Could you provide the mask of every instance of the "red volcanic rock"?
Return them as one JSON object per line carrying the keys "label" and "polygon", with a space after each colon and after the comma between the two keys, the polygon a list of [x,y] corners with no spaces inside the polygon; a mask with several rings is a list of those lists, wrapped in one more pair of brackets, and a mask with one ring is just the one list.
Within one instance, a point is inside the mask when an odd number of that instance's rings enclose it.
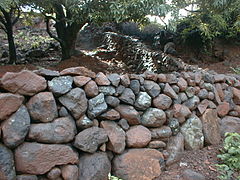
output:
{"label": "red volcanic rock", "polygon": [[95,82],[99,85],[102,86],[107,86],[111,84],[111,83],[108,79],[106,75],[101,72],[99,72],[96,76]]}
{"label": "red volcanic rock", "polygon": [[97,77],[96,76],[96,74],[90,70],[84,67],[72,67],[70,68],[65,69],[59,73],[61,74],[59,75],[74,75],[85,76],[93,78]]}
{"label": "red volcanic rock", "polygon": [[98,92],[99,94],[97,83],[96,85],[95,81],[91,81],[93,80],[89,81],[84,87],[84,90],[87,96],[90,97],[94,97],[98,95]]}
{"label": "red volcanic rock", "polygon": [[77,87],[81,87],[88,83],[91,79],[90,77],[80,76],[75,76],[74,79],[74,83]]}

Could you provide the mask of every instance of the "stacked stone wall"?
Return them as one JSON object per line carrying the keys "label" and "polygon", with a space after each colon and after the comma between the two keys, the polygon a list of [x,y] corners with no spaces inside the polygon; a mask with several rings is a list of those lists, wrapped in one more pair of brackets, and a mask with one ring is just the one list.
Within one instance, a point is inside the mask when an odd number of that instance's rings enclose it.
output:
{"label": "stacked stone wall", "polygon": [[240,132],[240,77],[236,76],[210,73],[201,71],[164,74],[155,74],[151,72],[146,72],[142,74],[106,74],[100,73],[96,74],[82,67],[77,67],[64,70],[60,72],[43,69],[32,72],[24,71],[17,73],[7,73],[1,78],[0,89],[0,180],[7,180],[17,179],[22,180],[30,179],[73,180],[107,180],[109,172],[125,180],[146,179],[154,179],[160,176],[165,167],[173,164],[179,161],[184,150],[197,150],[206,146],[219,143],[225,132]]}

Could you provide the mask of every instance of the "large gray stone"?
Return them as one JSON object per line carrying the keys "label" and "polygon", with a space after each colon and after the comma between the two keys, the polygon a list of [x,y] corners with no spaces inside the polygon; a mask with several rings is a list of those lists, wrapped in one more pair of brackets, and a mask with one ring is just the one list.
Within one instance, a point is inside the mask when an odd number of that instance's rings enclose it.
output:
{"label": "large gray stone", "polygon": [[11,117],[3,122],[1,126],[2,126],[3,141],[6,146],[10,148],[14,148],[16,147],[23,142],[29,130],[30,126],[30,117],[26,107],[23,104]]}
{"label": "large gray stone", "polygon": [[82,131],[75,137],[74,146],[79,149],[85,152],[93,153],[97,150],[99,146],[108,141],[108,136],[105,130],[101,128],[96,127],[92,127],[87,129],[86,129]]}
{"label": "large gray stone", "polygon": [[73,82],[73,77],[69,76],[62,76],[60,77],[56,77],[54,78],[50,81],[48,81],[48,86],[49,90],[55,94],[55,95],[59,96],[65,94],[71,90]]}
{"label": "large gray stone", "polygon": [[108,106],[107,105],[104,98],[104,94],[102,93],[97,96],[89,100],[88,105],[88,115],[90,118],[94,118],[101,114],[102,113],[106,111]]}
{"label": "large gray stone", "polygon": [[198,96],[193,96],[193,97],[189,99],[185,102],[183,104],[189,108],[191,110],[195,110],[200,102],[200,100]]}
{"label": "large gray stone", "polygon": [[125,88],[123,92],[119,98],[121,101],[127,104],[133,105],[135,101],[135,95],[131,89],[129,88]]}
{"label": "large gray stone", "polygon": [[117,107],[119,105],[120,101],[117,97],[111,96],[106,96],[105,99],[106,103],[110,106],[113,107]]}
{"label": "large gray stone", "polygon": [[111,74],[107,75],[107,77],[110,81],[113,86],[117,87],[119,85],[120,81],[120,75],[119,75],[115,73],[113,74]]}
{"label": "large gray stone", "polygon": [[86,96],[85,92],[81,89],[80,88],[76,88],[74,89],[73,89],[68,93],[60,97],[59,100],[61,103],[63,105],[69,110],[74,117],[74,118],[78,119],[83,115],[84,115],[87,109],[88,102]]}
{"label": "large gray stone", "polygon": [[130,87],[135,94],[137,95],[140,91],[140,84],[138,80],[131,80],[130,85]]}
{"label": "large gray stone", "polygon": [[172,99],[168,96],[164,94],[160,94],[160,95],[153,99],[153,103],[154,107],[156,107],[163,110],[169,109],[169,107],[170,107],[172,103]]}
{"label": "large gray stone", "polygon": [[0,179],[3,180],[15,180],[16,178],[16,174],[15,170],[14,159],[13,155],[11,151],[1,144],[0,145],[0,175]]}
{"label": "large gray stone", "polygon": [[138,95],[134,105],[136,108],[136,109],[141,110],[145,110],[151,106],[151,104],[152,98],[145,92],[140,92]]}
{"label": "large gray stone", "polygon": [[37,142],[46,143],[51,143],[56,144],[63,143],[67,143],[73,140],[77,132],[75,121],[69,117],[62,117],[64,118],[59,118],[50,123],[43,123],[35,124],[31,124],[29,134],[28,132],[28,137],[29,139]]}
{"label": "large gray stone", "polygon": [[201,120],[196,116],[194,116],[190,118],[182,125],[181,130],[182,135],[183,133],[185,145],[185,149],[190,150],[197,150],[203,148],[204,142],[203,128]]}
{"label": "large gray stone", "polygon": [[223,138],[226,132],[234,133],[232,132],[240,133],[240,118],[238,117],[227,116],[223,118],[220,121],[220,127],[221,135]]}
{"label": "large gray stone", "polygon": [[116,93],[116,89],[112,86],[99,86],[99,92],[102,93],[107,96],[111,96],[115,94]]}
{"label": "large gray stone", "polygon": [[151,108],[147,109],[145,113],[142,116],[141,120],[140,120],[142,125],[146,126],[147,127],[159,127],[163,125],[166,121],[166,116],[165,112],[159,109],[155,108]]}
{"label": "large gray stone", "polygon": [[107,154],[103,152],[96,152],[98,153],[90,154],[84,154],[84,155],[80,157],[79,170],[79,180],[106,180],[108,179],[108,175],[111,171],[111,163],[108,158]]}
{"label": "large gray stone", "polygon": [[178,97],[174,90],[172,88],[167,82],[163,91],[164,93],[165,94],[174,99],[178,99]]}
{"label": "large gray stone", "polygon": [[149,95],[154,98],[155,97],[159,95],[161,90],[160,86],[156,83],[152,81],[146,80],[144,82],[144,87]]}
{"label": "large gray stone", "polygon": [[30,99],[27,104],[27,107],[29,111],[31,118],[36,121],[46,122],[50,122],[55,118],[59,115],[58,114],[56,102],[51,92],[42,92],[37,94]]}

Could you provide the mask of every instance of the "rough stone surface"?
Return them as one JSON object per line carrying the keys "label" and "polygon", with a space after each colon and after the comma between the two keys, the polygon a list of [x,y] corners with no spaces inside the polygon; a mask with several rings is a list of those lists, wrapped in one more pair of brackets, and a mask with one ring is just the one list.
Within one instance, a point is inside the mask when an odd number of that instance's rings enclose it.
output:
{"label": "rough stone surface", "polygon": [[201,174],[194,171],[190,169],[185,169],[187,170],[184,170],[182,174],[183,180],[206,180],[206,178]]}
{"label": "rough stone surface", "polygon": [[123,179],[130,180],[137,180],[135,179],[144,180],[149,180],[154,179],[160,176],[161,172],[161,168],[160,161],[164,159],[162,153],[156,150],[152,149],[131,149],[126,151],[121,155],[116,156],[113,161],[113,174],[118,177]]}
{"label": "rough stone surface", "polygon": [[211,109],[207,109],[201,118],[203,126],[203,131],[204,137],[206,144],[210,145],[215,144],[219,144],[221,139],[220,132],[220,130],[218,118],[216,110]]}
{"label": "rough stone surface", "polygon": [[61,174],[61,170],[59,168],[55,167],[54,168],[50,170],[47,174],[48,179],[52,180],[56,180],[56,179],[60,178]]}
{"label": "rough stone surface", "polygon": [[97,148],[102,144],[108,141],[108,137],[106,132],[104,129],[96,127],[93,127],[86,129],[82,131],[75,137],[74,146],[79,149],[85,152],[93,153],[96,152]]}
{"label": "rough stone surface", "polygon": [[77,87],[81,87],[85,85],[90,81],[91,81],[91,78],[90,77],[80,76],[76,76],[72,78],[75,78],[73,79],[74,83]]}
{"label": "rough stone surface", "polygon": [[110,85],[110,82],[106,76],[106,75],[101,72],[99,72],[96,76],[95,82],[99,85],[102,86],[106,86]]}
{"label": "rough stone surface", "polygon": [[224,117],[225,116],[229,113],[230,109],[230,106],[228,102],[222,102],[222,104],[221,102],[217,108],[217,113],[220,117]]}
{"label": "rough stone surface", "polygon": [[119,120],[120,119],[120,115],[119,112],[115,111],[117,110],[112,109],[100,115],[99,118],[105,120],[110,120],[114,121],[115,120]]}
{"label": "rough stone surface", "polygon": [[68,93],[60,97],[59,100],[61,103],[63,105],[69,110],[74,117],[74,118],[78,119],[86,112],[88,103],[87,100],[85,92],[82,89],[78,88],[74,88]]}
{"label": "rough stone surface", "polygon": [[28,112],[25,106],[23,104],[11,117],[3,122],[1,126],[2,126],[3,141],[6,146],[10,148],[14,148],[16,147],[23,142],[29,130],[30,124],[30,117]]}
{"label": "rough stone surface", "polygon": [[71,164],[75,164],[79,162],[78,155],[76,152],[74,152],[72,148],[66,145],[51,145],[35,143],[30,143],[26,142],[16,148],[15,153],[15,161],[16,169],[18,172],[30,174],[35,175],[44,174],[50,170],[57,165]]}
{"label": "rough stone surface", "polygon": [[141,125],[136,125],[138,126],[132,126],[126,133],[126,142],[128,147],[137,148],[139,148],[146,147],[151,140],[151,132],[145,127]]}
{"label": "rough stone surface", "polygon": [[53,95],[51,92],[43,92],[39,93],[34,96],[28,101],[27,106],[30,115],[33,120],[43,122],[50,122],[55,118],[58,116],[57,106]]}
{"label": "rough stone surface", "polygon": [[36,142],[47,143],[59,144],[60,143],[67,143],[73,140],[77,132],[75,121],[69,117],[65,117],[61,118],[58,118],[53,121],[54,122],[48,123],[43,123],[35,124],[31,124],[29,133],[28,134],[28,138]]}
{"label": "rough stone surface", "polygon": [[122,119],[118,122],[119,126],[121,126],[122,129],[126,131],[127,130],[128,130],[130,126],[129,125],[126,119]]}
{"label": "rough stone surface", "polygon": [[181,129],[181,133],[182,133],[184,137],[185,149],[190,150],[197,150],[203,148],[204,142],[204,136],[202,131],[203,131],[202,123],[200,119],[196,116],[190,118],[182,125]]}
{"label": "rough stone surface", "polygon": [[159,109],[155,108],[149,108],[142,116],[141,120],[140,120],[142,125],[146,126],[147,127],[159,127],[163,125],[166,121],[166,116],[165,112]]}
{"label": "rough stone surface", "polygon": [[3,180],[14,180],[16,179],[16,175],[14,163],[14,158],[12,152],[7,148],[0,143],[0,174],[0,179]]}
{"label": "rough stone surface", "polygon": [[89,119],[86,115],[84,115],[81,117],[76,122],[77,128],[81,130],[81,129],[85,129],[93,126],[94,125],[93,121]]}
{"label": "rough stone surface", "polygon": [[140,123],[140,113],[139,115],[138,111],[135,110],[134,107],[126,105],[119,105],[119,106],[115,108],[120,114],[122,118],[126,119],[130,125],[136,125]]}
{"label": "rough stone surface", "polygon": [[235,132],[240,133],[240,118],[238,117],[227,116],[225,117],[224,118],[220,120],[220,128],[221,136],[224,137],[225,133],[228,132]]}
{"label": "rough stone surface", "polygon": [[96,74],[90,70],[84,67],[72,67],[70,68],[64,69],[64,70],[60,72],[60,75],[64,76],[65,75],[74,75],[85,76],[93,78],[97,77],[96,76]]}
{"label": "rough stone surface", "polygon": [[172,136],[169,140],[168,144],[167,145],[167,151],[169,152],[169,156],[166,162],[166,165],[169,166],[179,161],[180,161],[181,158],[184,151],[184,136],[180,133],[179,132],[176,136]]}
{"label": "rough stone surface", "polygon": [[56,77],[54,78],[50,81],[48,81],[48,86],[49,90],[55,94],[55,95],[59,96],[65,94],[71,90],[73,82],[73,77],[69,76],[62,76],[60,77]]}
{"label": "rough stone surface", "polygon": [[60,76],[60,73],[58,71],[48,70],[50,69],[40,68],[42,69],[34,70],[33,72],[38,75],[48,77],[56,77]]}
{"label": "rough stone surface", "polygon": [[8,117],[13,113],[18,110],[18,109],[22,104],[24,100],[24,97],[16,94],[6,93],[0,93],[0,121],[3,120],[4,120]]}
{"label": "rough stone surface", "polygon": [[131,89],[129,88],[125,88],[123,92],[119,98],[121,101],[127,104],[133,105],[135,101],[135,95]]}
{"label": "rough stone surface", "polygon": [[17,175],[17,180],[38,180],[37,176],[35,175]]}
{"label": "rough stone surface", "polygon": [[106,103],[110,106],[112,107],[116,107],[120,104],[120,100],[116,97],[112,96],[106,96],[105,99]]}
{"label": "rough stone surface", "polygon": [[128,87],[130,84],[130,79],[128,75],[129,74],[125,74],[120,76],[121,82],[122,85],[126,87]]}
{"label": "rough stone surface", "polygon": [[104,94],[102,93],[97,96],[93,98],[88,101],[88,115],[90,118],[94,118],[96,117],[107,110],[107,105],[104,98]]}
{"label": "rough stone surface", "polygon": [[99,91],[98,92],[98,87],[96,83],[94,82],[96,81],[92,81],[92,80],[88,82],[84,87],[85,92],[88,97],[93,97],[97,96]]}
{"label": "rough stone surface", "polygon": [[163,91],[164,93],[165,94],[174,99],[178,99],[178,97],[174,90],[172,88],[167,82]]}
{"label": "rough stone surface", "polygon": [[115,94],[116,93],[116,89],[112,86],[99,86],[99,92],[102,93],[107,96],[111,96]]}
{"label": "rough stone surface", "polygon": [[166,143],[162,141],[156,141],[158,140],[154,141],[151,141],[148,146],[150,148],[154,149],[165,148],[166,147]]}
{"label": "rough stone surface", "polygon": [[125,138],[126,135],[124,130],[114,122],[112,121],[102,121],[100,125],[101,125],[102,129],[103,127],[107,133],[109,140],[108,145],[107,143],[107,148],[115,153],[120,154],[124,151],[126,143],[125,145],[126,136]]}
{"label": "rough stone surface", "polygon": [[136,108],[136,109],[141,110],[145,110],[151,106],[152,98],[145,92],[140,92],[138,95],[134,105]]}
{"label": "rough stone surface", "polygon": [[96,152],[98,153],[90,154],[84,154],[84,155],[80,157],[79,170],[79,180],[106,180],[108,179],[108,175],[111,171],[111,163],[108,158],[107,154],[103,152]]}
{"label": "rough stone surface", "polygon": [[155,139],[168,138],[172,136],[172,132],[170,127],[166,126],[162,126],[161,128],[152,128],[150,129],[151,133],[152,140],[153,139]]}
{"label": "rough stone surface", "polygon": [[117,87],[119,85],[120,81],[120,76],[118,74],[114,73],[115,74],[111,74],[107,75],[107,77],[110,81],[113,86]]}
{"label": "rough stone surface", "polygon": [[146,80],[144,82],[144,87],[149,95],[154,98],[159,95],[161,91],[160,86],[156,83],[152,81]]}
{"label": "rough stone surface", "polygon": [[47,85],[46,81],[43,77],[39,76],[33,72],[24,70],[18,73],[14,73],[10,72],[5,73],[1,80],[2,87],[10,92],[15,93],[17,93],[23,95],[31,96],[37,93],[46,89]]}
{"label": "rough stone surface", "polygon": [[187,107],[184,105],[178,104],[174,104],[173,109],[174,113],[174,117],[177,118],[182,118],[180,117],[186,118],[190,117],[191,113],[191,112],[188,107]]}
{"label": "rough stone surface", "polygon": [[137,95],[140,91],[140,82],[137,80],[131,80],[130,85],[130,87],[134,93],[135,94]]}
{"label": "rough stone surface", "polygon": [[79,171],[78,166],[74,165],[65,165],[61,167],[62,176],[64,180],[78,180],[79,176]]}
{"label": "rough stone surface", "polygon": [[201,115],[202,114],[203,114],[209,106],[209,100],[205,99],[204,100],[200,102],[200,103],[197,107],[197,108]]}
{"label": "rough stone surface", "polygon": [[180,89],[180,91],[185,91],[186,90],[188,85],[186,80],[185,79],[181,77],[180,79],[179,77],[177,84]]}
{"label": "rough stone surface", "polygon": [[158,108],[164,110],[168,109],[171,105],[172,103],[172,99],[168,96],[164,94],[160,94],[160,95],[153,99],[153,106]]}
{"label": "rough stone surface", "polygon": [[198,96],[194,96],[185,102],[183,104],[189,108],[191,110],[195,110],[200,102],[200,100]]}

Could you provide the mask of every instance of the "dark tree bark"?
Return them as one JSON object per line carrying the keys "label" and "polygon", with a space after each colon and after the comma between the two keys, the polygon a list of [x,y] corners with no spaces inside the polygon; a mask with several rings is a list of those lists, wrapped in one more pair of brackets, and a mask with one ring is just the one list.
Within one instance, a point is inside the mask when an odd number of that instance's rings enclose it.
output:
{"label": "dark tree bark", "polygon": [[[9,64],[15,64],[17,59],[15,43],[14,44],[13,27],[18,20],[20,15],[20,11],[19,9],[15,7],[11,7],[9,11],[6,10],[1,7],[0,6],[0,10],[2,14],[1,16],[0,14],[0,23],[2,24],[0,27],[0,28],[4,30],[7,35],[9,48]],[[17,10],[17,15],[15,18],[15,14]]]}

